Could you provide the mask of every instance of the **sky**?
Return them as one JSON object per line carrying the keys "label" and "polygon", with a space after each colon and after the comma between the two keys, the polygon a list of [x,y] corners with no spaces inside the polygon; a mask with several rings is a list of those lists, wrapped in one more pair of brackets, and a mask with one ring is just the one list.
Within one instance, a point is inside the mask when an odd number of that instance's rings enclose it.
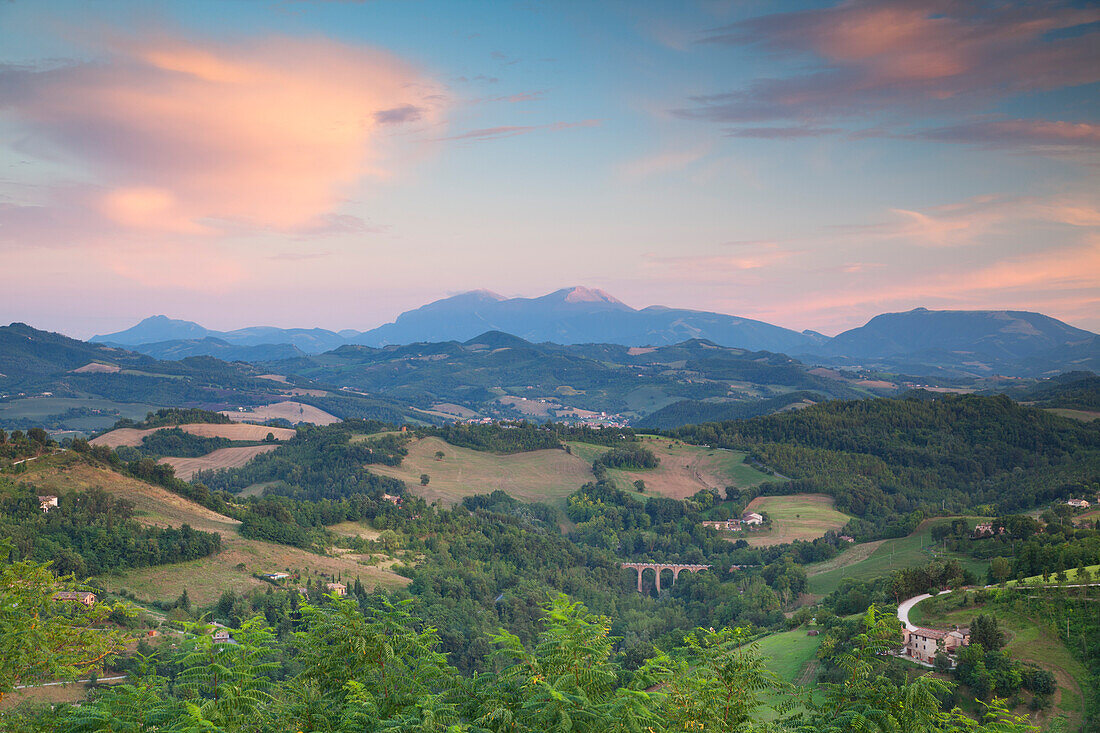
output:
{"label": "sky", "polygon": [[81,337],[120,330],[151,314],[166,314],[222,330],[254,325],[370,329],[431,300],[482,287],[507,296],[535,296],[573,285],[602,288],[635,308],[655,304],[722,312],[831,335],[862,324],[875,314],[915,308],[1033,310],[1100,332],[1100,3],[915,0],[866,2],[680,1],[183,0],[177,1],[0,0],[0,318]]}

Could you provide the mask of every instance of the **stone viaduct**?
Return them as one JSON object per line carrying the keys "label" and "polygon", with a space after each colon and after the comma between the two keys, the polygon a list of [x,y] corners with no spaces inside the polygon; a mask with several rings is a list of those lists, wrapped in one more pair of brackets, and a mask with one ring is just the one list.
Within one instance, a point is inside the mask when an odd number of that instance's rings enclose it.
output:
{"label": "stone viaduct", "polygon": [[643,592],[642,585],[642,580],[643,572],[648,569],[653,569],[655,572],[655,585],[658,592],[661,590],[661,572],[667,569],[673,571],[673,585],[680,571],[698,572],[710,568],[710,565],[688,564],[656,563],[621,563],[620,567],[636,569],[637,575],[637,589],[639,593]]}

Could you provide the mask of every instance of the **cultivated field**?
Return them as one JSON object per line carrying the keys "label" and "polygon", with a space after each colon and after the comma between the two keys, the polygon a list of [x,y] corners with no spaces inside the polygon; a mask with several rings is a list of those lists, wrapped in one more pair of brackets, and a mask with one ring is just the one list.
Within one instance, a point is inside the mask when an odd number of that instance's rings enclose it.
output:
{"label": "cultivated field", "polygon": [[816,494],[795,494],[797,495],[756,497],[747,507],[745,511],[767,514],[773,525],[769,529],[741,532],[730,536],[745,540],[752,546],[766,546],[789,543],[798,540],[812,540],[822,536],[829,530],[838,531],[848,523],[851,517],[835,509],[832,497]]}
{"label": "cultivated field", "polygon": [[198,457],[166,457],[159,459],[158,463],[166,464],[174,466],[176,476],[187,481],[198,471],[241,467],[258,455],[274,450],[279,446],[272,444],[230,447],[219,449]]}
{"label": "cultivated field", "polygon": [[293,401],[285,401],[263,406],[246,408],[242,411],[238,410],[226,410],[220,412],[236,422],[262,422],[274,419],[285,419],[292,423],[301,423],[306,422],[318,425],[326,425],[341,421],[340,419],[316,407]]}
{"label": "cultivated field", "polygon": [[1091,411],[1063,408],[1049,408],[1048,411],[1061,416],[1086,422],[1089,422],[1100,418],[1100,412],[1096,411]]}
{"label": "cultivated field", "polygon": [[64,419],[64,425],[69,428],[91,432],[109,427],[121,417],[137,420],[143,419],[148,413],[157,409],[154,405],[143,403],[125,403],[102,399],[82,398],[34,397],[0,402],[0,425],[7,420],[27,419],[42,422],[46,418],[64,413],[70,409],[83,408],[102,411],[106,414]]}
{"label": "cultivated field", "polygon": [[[677,499],[684,499],[704,489],[716,490],[724,497],[726,486],[751,487],[773,478],[744,463],[746,454],[742,452],[689,445],[678,441],[650,436],[641,436],[642,443],[654,453],[660,461],[658,468],[635,471],[615,469],[608,471],[608,476],[619,488],[633,492],[633,482],[641,478],[647,487],[643,495],[659,495]],[[608,449],[604,447],[580,443],[568,443],[574,454],[590,463]]]}
{"label": "cultivated field", "polygon": [[367,558],[352,554],[330,557],[287,546],[243,538],[237,533],[238,521],[214,512],[158,487],[86,464],[78,457],[68,452],[30,463],[31,468],[16,480],[59,495],[63,503],[65,494],[96,487],[134,502],[138,520],[151,525],[178,527],[185,523],[196,529],[222,534],[222,552],[200,560],[125,571],[118,575],[106,575],[95,579],[96,583],[112,591],[127,589],[145,601],[177,598],[186,587],[190,598],[199,605],[213,603],[228,589],[239,593],[269,585],[251,576],[255,573],[292,570],[307,573],[338,573],[348,579],[360,578],[365,586],[397,587],[409,583],[408,579],[378,567],[366,565]]}
{"label": "cultivated field", "polygon": [[[927,564],[934,559],[956,559],[965,567],[978,574],[985,573],[989,563],[959,555],[937,551],[931,536],[932,526],[949,523],[953,518],[937,518],[923,521],[915,532],[906,537],[853,545],[831,560],[806,566],[809,592],[815,595],[824,595],[836,590],[843,579],[848,578],[865,581],[889,574],[892,570]],[[967,519],[976,523],[981,518],[969,517]]]}
{"label": "cultivated field", "polygon": [[[288,440],[296,434],[294,429],[268,427],[243,423],[224,424],[194,423],[177,426],[183,431],[201,437],[221,437],[238,441],[262,441],[270,432],[277,440]],[[114,448],[122,446],[139,446],[144,437],[164,428],[141,429],[121,428],[104,434],[90,441],[92,445],[107,445]]]}
{"label": "cultivated field", "polygon": [[[437,438],[431,437],[410,442],[408,455],[397,468],[371,464],[368,468],[371,472],[404,480],[412,492],[428,500],[454,504],[466,496],[501,490],[522,501],[550,501],[561,500],[587,482],[593,480],[590,464],[578,457],[556,449],[550,449],[503,455],[470,450],[453,446]],[[423,472],[430,476],[429,485],[421,486],[419,477]],[[445,457],[440,461],[435,458],[436,451],[444,451]]]}

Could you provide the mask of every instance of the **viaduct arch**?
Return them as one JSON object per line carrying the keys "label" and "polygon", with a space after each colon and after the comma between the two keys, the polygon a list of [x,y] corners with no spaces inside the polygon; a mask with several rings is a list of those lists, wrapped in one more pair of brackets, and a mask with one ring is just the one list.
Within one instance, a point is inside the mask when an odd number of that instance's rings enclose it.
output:
{"label": "viaduct arch", "polygon": [[621,563],[621,567],[635,569],[637,573],[637,589],[639,593],[643,592],[642,585],[642,575],[644,570],[653,569],[655,573],[656,588],[659,593],[661,589],[661,572],[666,569],[673,570],[673,585],[681,571],[697,572],[711,568],[711,565],[689,564],[661,563]]}

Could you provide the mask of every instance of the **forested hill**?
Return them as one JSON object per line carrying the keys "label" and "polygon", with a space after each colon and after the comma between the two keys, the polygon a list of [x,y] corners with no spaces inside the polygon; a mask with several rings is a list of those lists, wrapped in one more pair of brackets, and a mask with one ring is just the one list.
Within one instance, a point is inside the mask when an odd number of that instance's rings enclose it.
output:
{"label": "forested hill", "polygon": [[501,406],[507,400],[544,398],[548,404],[560,402],[562,415],[577,409],[618,414],[632,419],[684,399],[741,402],[792,390],[813,391],[819,399],[871,397],[876,391],[856,385],[857,380],[823,378],[812,373],[811,368],[783,354],[720,347],[708,341],[692,340],[668,347],[637,349],[609,344],[561,345],[550,343],[535,344],[501,332],[488,332],[466,342],[420,343],[380,348],[349,345],[325,354],[263,364],[263,369],[286,376],[404,399],[423,409],[438,403],[456,404],[487,416],[511,418],[524,416]]}
{"label": "forested hill", "polygon": [[786,491],[819,491],[835,495],[839,507],[864,519],[866,535],[881,532],[891,518],[919,510],[1012,512],[1100,487],[1100,424],[1068,420],[1038,409],[1019,405],[1007,397],[951,396],[933,398],[926,393],[905,398],[828,402],[797,411],[750,419],[683,427],[671,433],[692,442],[750,450],[754,458],[793,481],[776,489]]}

